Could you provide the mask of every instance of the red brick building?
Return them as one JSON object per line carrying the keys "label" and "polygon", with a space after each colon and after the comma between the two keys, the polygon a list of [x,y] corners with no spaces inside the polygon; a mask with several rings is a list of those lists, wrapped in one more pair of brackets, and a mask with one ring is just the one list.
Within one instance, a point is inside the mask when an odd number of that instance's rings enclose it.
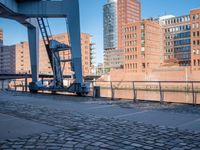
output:
{"label": "red brick building", "polygon": [[[30,73],[31,71],[30,60],[29,47],[28,42],[21,42],[21,43],[10,46],[4,46],[1,51],[0,54],[0,73]],[[91,51],[90,53],[91,47],[90,49],[91,41],[91,37],[89,34],[83,33],[81,34],[82,62],[83,74],[88,76],[91,72]],[[40,40],[39,61],[39,73],[44,74],[52,74],[52,70],[49,61],[46,50],[44,44],[42,40]],[[54,34],[53,39],[58,41],[62,43],[68,44],[69,42],[68,35],[65,33],[62,34],[55,35]],[[65,64],[62,64],[64,68],[64,74],[72,74],[71,67],[70,63],[69,62],[64,65]],[[60,52],[60,57],[63,58],[68,59],[72,56],[71,55],[70,51],[63,51],[65,52]]]}
{"label": "red brick building", "polygon": [[123,66],[124,58],[124,47],[125,49],[124,40],[124,26],[128,23],[129,23],[142,20],[141,19],[141,7],[140,0],[107,0],[107,4],[104,5],[104,65],[106,69],[106,72],[111,70],[110,69],[120,68]]}
{"label": "red brick building", "polygon": [[195,71],[200,71],[200,9],[193,9],[195,10],[191,10],[190,16],[191,20],[190,18],[191,34],[191,61],[192,71],[197,72]]}
{"label": "red brick building", "polygon": [[146,72],[151,69],[156,68],[160,66],[162,62],[162,29],[159,23],[155,21],[149,20],[143,20],[145,21],[140,21],[127,24],[125,27],[124,33],[125,51],[124,68],[125,72]]}
{"label": "red brick building", "polygon": [[140,0],[118,0],[117,4],[117,8],[118,24],[118,49],[124,49],[124,34],[123,36],[124,26],[127,24],[133,22],[142,20],[141,19],[141,5]]}

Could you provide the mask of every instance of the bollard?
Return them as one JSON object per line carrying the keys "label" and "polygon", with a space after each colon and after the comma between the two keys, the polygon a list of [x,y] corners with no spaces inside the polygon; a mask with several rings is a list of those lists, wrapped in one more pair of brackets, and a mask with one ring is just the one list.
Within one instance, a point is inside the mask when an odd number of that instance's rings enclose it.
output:
{"label": "bollard", "polygon": [[93,89],[93,98],[99,98],[100,96],[100,86],[94,86]]}

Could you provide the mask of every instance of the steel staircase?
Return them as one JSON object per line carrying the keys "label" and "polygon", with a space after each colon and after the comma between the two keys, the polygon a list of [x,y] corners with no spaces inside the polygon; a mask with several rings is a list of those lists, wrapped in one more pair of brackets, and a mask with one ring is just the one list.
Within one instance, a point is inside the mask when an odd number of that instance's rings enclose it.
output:
{"label": "steel staircase", "polygon": [[[62,70],[61,63],[64,63],[63,66],[68,62],[70,62],[71,66],[72,70],[73,69],[72,64],[72,60],[70,59],[64,59],[66,58],[61,59],[60,56],[59,52],[68,50],[67,51],[71,50],[71,48],[70,46],[63,43],[61,43],[53,39],[53,37],[50,28],[47,18],[37,18],[38,23],[41,33],[43,40],[48,56],[53,72],[54,77],[54,81],[52,85],[54,89],[55,88],[63,88],[63,71],[64,67],[63,67],[63,69]],[[64,55],[63,56],[64,58]]]}

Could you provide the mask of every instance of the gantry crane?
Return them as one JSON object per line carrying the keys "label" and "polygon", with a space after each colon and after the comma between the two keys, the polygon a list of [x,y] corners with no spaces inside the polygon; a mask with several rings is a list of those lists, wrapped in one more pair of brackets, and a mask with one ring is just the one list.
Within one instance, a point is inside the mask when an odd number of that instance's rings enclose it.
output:
{"label": "gantry crane", "polygon": [[[53,0],[0,0],[0,17],[12,19],[17,21],[28,28],[28,33],[29,44],[31,65],[32,77],[32,82],[29,87],[31,92],[36,92],[39,90],[64,91],[76,93],[80,95],[87,93],[88,89],[83,81],[82,70],[81,46],[80,33],[79,3],[79,0],[61,0],[57,1]],[[52,68],[54,77],[53,81],[52,86],[48,87],[41,85],[38,79],[39,45],[39,28],[41,33],[47,52],[48,57]],[[67,45],[54,40],[50,32],[49,28],[48,23],[45,23],[45,18],[67,18],[68,22],[69,30],[69,35],[71,44]],[[61,66],[61,62],[70,62],[71,62],[74,73],[74,82],[68,88],[64,87],[63,82],[63,76]],[[59,51],[64,51],[69,49],[71,52],[71,60],[61,60],[59,55]]]}

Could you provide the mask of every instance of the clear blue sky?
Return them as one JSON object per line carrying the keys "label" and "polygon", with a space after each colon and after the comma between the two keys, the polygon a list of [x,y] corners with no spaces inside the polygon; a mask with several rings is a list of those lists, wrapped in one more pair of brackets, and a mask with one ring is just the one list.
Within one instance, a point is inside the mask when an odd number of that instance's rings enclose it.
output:
{"label": "clear blue sky", "polygon": [[[81,24],[81,31],[83,32],[90,33],[93,37],[93,42],[96,43],[96,54],[97,62],[102,62],[103,60],[103,10],[102,8],[106,1],[107,0],[79,0],[80,2]],[[172,14],[177,16],[189,14],[190,9],[196,8],[200,8],[200,0],[141,0],[142,6],[142,18],[155,17],[156,17],[167,14]],[[7,45],[18,43],[21,41],[27,41],[27,36],[26,29],[21,25],[13,21],[8,20],[0,18],[0,28],[4,28],[4,43]],[[66,32],[66,26],[64,22],[64,19],[52,19],[54,20],[50,20],[51,27],[53,34],[62,33],[62,32]]]}

